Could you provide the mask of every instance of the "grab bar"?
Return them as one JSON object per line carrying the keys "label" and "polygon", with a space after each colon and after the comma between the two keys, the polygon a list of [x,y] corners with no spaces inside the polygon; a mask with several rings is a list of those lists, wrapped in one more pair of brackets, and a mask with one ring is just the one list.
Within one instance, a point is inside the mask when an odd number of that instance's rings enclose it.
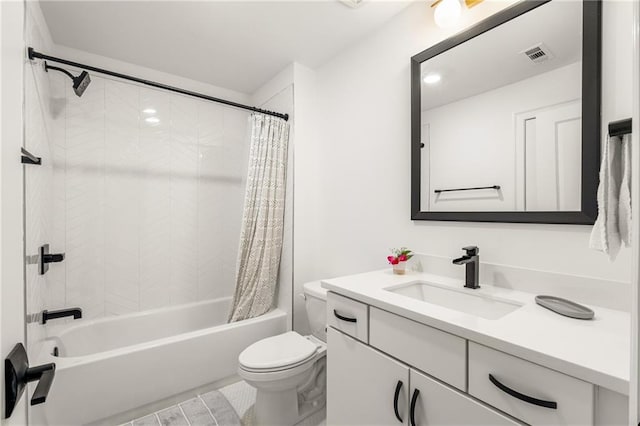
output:
{"label": "grab bar", "polygon": [[438,189],[434,190],[434,193],[450,192],[457,191],[481,190],[486,189],[491,189],[500,190],[502,186],[498,185],[492,185],[494,186],[476,187],[463,188],[449,189]]}

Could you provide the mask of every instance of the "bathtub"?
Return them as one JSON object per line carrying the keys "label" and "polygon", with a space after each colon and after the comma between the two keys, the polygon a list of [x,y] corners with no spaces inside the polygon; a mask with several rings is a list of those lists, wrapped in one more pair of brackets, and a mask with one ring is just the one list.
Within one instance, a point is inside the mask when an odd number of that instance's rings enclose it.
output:
{"label": "bathtub", "polygon": [[66,328],[47,340],[44,353],[39,362],[56,362],[55,378],[46,403],[31,408],[33,424],[64,425],[78,425],[93,422],[152,403],[237,374],[237,356],[246,347],[257,340],[284,332],[287,328],[286,313],[277,309],[257,318],[226,324],[226,318],[231,300],[226,298],[212,300],[115,317],[89,321]]}

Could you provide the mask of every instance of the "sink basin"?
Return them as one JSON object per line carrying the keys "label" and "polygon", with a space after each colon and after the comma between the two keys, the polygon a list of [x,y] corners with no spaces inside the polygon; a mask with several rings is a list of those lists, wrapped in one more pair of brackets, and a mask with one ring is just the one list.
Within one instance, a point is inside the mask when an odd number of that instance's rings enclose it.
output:
{"label": "sink basin", "polygon": [[482,294],[474,294],[475,290],[461,288],[457,289],[432,283],[419,281],[409,283],[385,288],[385,290],[408,297],[444,307],[450,309],[491,320],[498,319],[520,308],[522,305],[514,301],[496,298]]}

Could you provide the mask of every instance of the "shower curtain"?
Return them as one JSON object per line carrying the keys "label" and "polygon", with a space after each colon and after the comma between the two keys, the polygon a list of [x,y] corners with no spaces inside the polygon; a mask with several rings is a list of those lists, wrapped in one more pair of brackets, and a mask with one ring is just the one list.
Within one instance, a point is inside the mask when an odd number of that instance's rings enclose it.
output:
{"label": "shower curtain", "polygon": [[289,125],[284,119],[255,113],[250,116],[251,130],[250,151],[242,226],[236,272],[236,287],[231,310],[229,316],[229,323],[262,315],[270,310],[274,304],[283,238],[288,142],[289,136]]}

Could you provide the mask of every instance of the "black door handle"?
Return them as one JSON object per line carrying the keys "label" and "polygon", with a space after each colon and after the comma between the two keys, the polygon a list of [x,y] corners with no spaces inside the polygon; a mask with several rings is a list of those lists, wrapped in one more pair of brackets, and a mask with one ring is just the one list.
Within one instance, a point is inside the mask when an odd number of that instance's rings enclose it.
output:
{"label": "black door handle", "polygon": [[37,405],[45,402],[54,379],[56,366],[54,362],[34,367],[29,367],[28,357],[24,347],[21,343],[17,343],[5,360],[5,410],[4,417],[9,418],[22,395],[28,383],[34,381],[39,381],[31,401],[31,405]]}
{"label": "black door handle", "polygon": [[411,425],[409,426],[416,426],[415,415],[415,409],[417,401],[420,391],[416,388],[413,393],[410,406],[410,421]]}
{"label": "black door handle", "polygon": [[400,379],[397,383],[395,390],[394,397],[394,403],[393,401],[394,407],[394,412],[396,417],[400,423],[403,423],[403,420],[400,415],[398,409],[398,402],[401,389],[402,389],[403,383]]}
{"label": "black door handle", "polygon": [[503,384],[499,381],[491,374],[489,374],[489,380],[498,388],[509,395],[527,403],[551,409],[557,409],[557,403],[553,401],[548,401],[542,400],[532,397],[525,395],[510,388]]}
{"label": "black door handle", "polygon": [[334,308],[334,314],[338,319],[349,322],[355,323],[357,322],[357,318],[346,317],[339,314],[338,314],[336,310]]}

